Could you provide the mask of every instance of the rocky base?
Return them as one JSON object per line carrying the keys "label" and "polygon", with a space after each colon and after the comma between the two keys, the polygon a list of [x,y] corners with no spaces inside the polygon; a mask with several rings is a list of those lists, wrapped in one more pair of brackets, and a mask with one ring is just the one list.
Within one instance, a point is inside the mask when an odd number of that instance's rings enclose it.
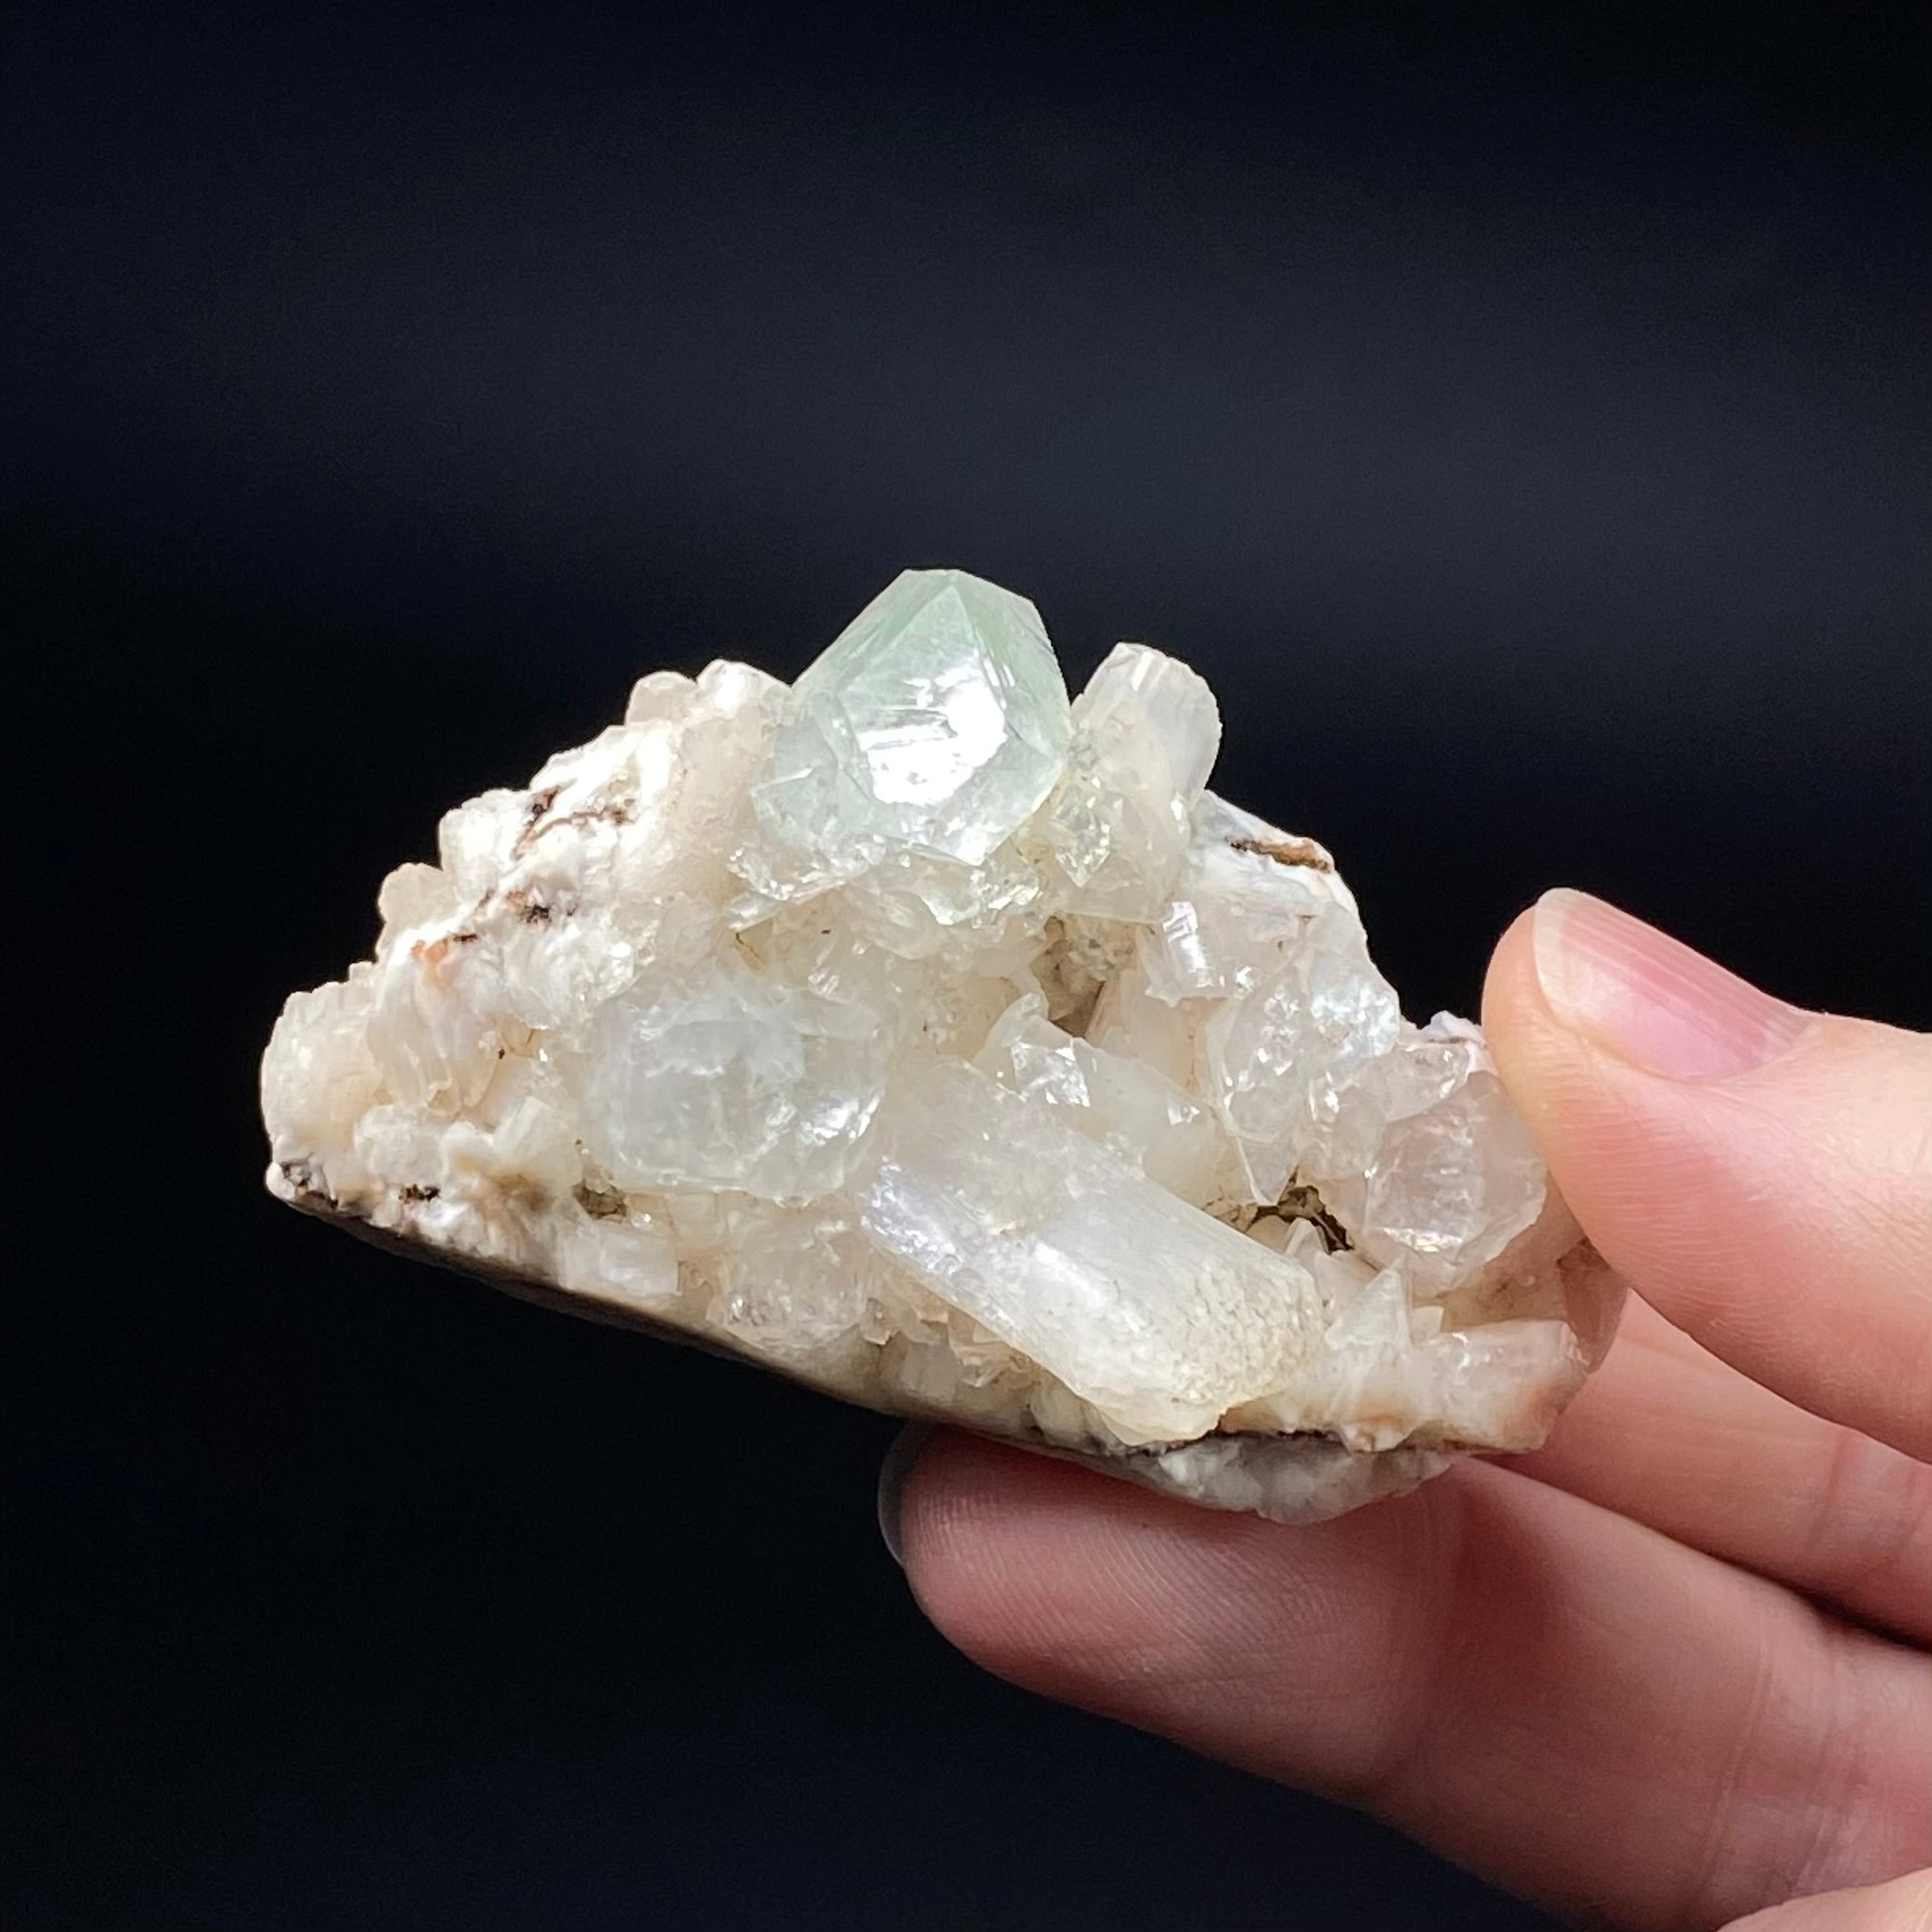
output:
{"label": "rocky base", "polygon": [[1323,847],[1245,815],[1204,789],[1219,732],[1213,697],[1186,666],[1145,646],[1120,645],[1071,706],[1031,605],[959,572],[901,576],[790,689],[741,664],[643,679],[621,726],[445,817],[438,866],[405,864],[383,885],[376,958],[287,1006],[263,1064],[272,1190],[299,1207],[541,1300],[745,1358],[848,1399],[1062,1451],[1199,1502],[1305,1521],[1412,1486],[1462,1452],[1534,1447],[1609,1338],[1620,1290],[1578,1234],[1471,1027],[1444,1016],[1414,1028],[1370,961],[1356,907]]}

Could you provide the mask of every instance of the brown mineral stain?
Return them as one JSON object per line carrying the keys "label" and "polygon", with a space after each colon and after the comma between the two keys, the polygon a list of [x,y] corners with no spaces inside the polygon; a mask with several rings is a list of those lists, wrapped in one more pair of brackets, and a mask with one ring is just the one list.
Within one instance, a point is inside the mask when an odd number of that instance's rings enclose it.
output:
{"label": "brown mineral stain", "polygon": [[1305,868],[1322,872],[1332,872],[1334,869],[1333,859],[1311,840],[1293,838],[1264,840],[1243,838],[1230,841],[1232,849],[1270,858],[1285,866]]}

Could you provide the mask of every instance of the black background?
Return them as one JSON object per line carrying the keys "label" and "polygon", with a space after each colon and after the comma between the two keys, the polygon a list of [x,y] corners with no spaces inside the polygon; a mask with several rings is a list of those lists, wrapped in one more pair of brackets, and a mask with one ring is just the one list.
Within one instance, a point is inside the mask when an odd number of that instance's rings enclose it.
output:
{"label": "black background", "polygon": [[1371,1825],[985,1680],[921,1623],[872,1529],[872,1476],[890,1427],[714,1362],[538,1312],[326,1234],[262,1195],[253,1063],[281,997],[367,950],[381,872],[428,848],[440,810],[614,717],[635,673],[731,653],[791,674],[900,567],[958,562],[1033,596],[1078,679],[1118,635],[1170,646],[1207,671],[1228,715],[1219,789],[1336,848],[1410,1011],[1472,1006],[1493,934],[1544,886],[1567,881],[1616,896],[1798,1000],[1925,1024],[1928,849],[1922,54],[1909,8],[1441,7],[480,10],[476,8],[18,6],[7,26],[14,820],[8,1401],[7,1898],[10,1923],[33,1927],[1499,1927],[1544,1923]]}

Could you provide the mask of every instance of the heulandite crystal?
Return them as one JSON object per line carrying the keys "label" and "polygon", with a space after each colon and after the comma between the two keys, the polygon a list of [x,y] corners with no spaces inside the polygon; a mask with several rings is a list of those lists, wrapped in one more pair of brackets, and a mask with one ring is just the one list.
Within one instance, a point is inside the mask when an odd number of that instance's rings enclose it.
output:
{"label": "heulandite crystal", "polygon": [[1320,845],[1279,831],[1205,791],[1220,728],[1208,687],[1181,662],[1143,645],[1119,644],[1072,705],[1033,605],[961,571],[902,573],[791,687],[739,663],[642,679],[621,725],[445,816],[437,865],[405,864],[383,884],[375,959],[287,1003],[262,1067],[272,1190],[297,1205],[545,1299],[728,1349],[857,1402],[1032,1442],[1213,1505],[1307,1521],[1412,1485],[1462,1451],[1534,1447],[1608,1338],[1620,1292],[1565,1212],[1473,1028],[1446,1016],[1414,1028],[1369,959],[1355,903]]}

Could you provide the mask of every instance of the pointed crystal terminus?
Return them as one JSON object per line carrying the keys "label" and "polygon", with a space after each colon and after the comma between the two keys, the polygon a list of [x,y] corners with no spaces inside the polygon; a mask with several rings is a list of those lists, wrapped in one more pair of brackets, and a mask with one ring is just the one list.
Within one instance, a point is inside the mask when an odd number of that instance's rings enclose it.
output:
{"label": "pointed crystal terminus", "polygon": [[778,837],[843,872],[884,850],[902,848],[978,865],[1034,812],[1061,774],[1070,732],[1069,698],[1037,612],[1029,600],[957,570],[905,571],[872,600],[797,682],[795,715],[780,732],[771,771],[753,792],[758,819]]}
{"label": "pointed crystal terminus", "polygon": [[1577,1231],[1472,1026],[1404,1020],[1330,855],[1207,792],[1220,712],[1199,674],[1148,645],[1119,644],[1072,705],[1033,604],[959,570],[905,571],[869,604],[791,688],[742,663],[642,678],[621,723],[444,817],[437,864],[407,863],[383,885],[375,957],[287,1004],[262,1066],[273,1191],[305,1209],[546,1300],[733,1352],[847,1399],[1035,1444],[1204,1504],[1308,1521],[1410,1487],[1466,1451],[1534,1447],[1608,1341],[1620,1290]]}

